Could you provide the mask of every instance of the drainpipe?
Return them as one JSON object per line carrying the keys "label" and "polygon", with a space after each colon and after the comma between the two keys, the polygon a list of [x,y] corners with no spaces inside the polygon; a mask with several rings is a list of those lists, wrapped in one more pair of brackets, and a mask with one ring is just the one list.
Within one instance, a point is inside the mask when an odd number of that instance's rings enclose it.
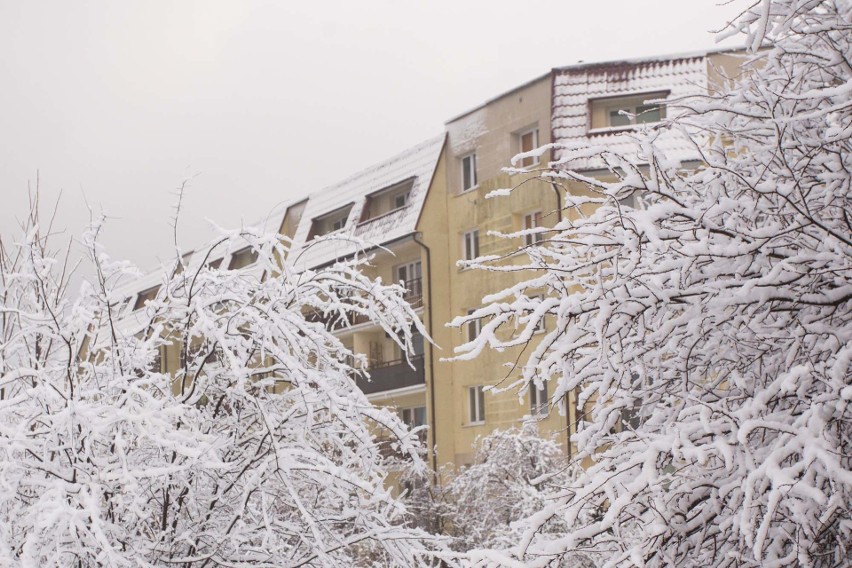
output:
{"label": "drainpipe", "polygon": [[[566,430],[566,442],[567,456],[570,461],[572,456],[571,435],[571,429],[570,396],[565,396]],[[555,182],[549,182],[556,195],[557,207],[557,224],[563,220],[562,213],[562,203],[560,190]],[[580,414],[578,405],[578,397],[575,389],[574,393],[575,403],[574,413],[575,419],[575,431],[577,430]]]}
{"label": "drainpipe", "polygon": [[[437,476],[437,458],[435,450],[437,430],[436,431],[435,398],[434,344],[429,344],[429,383],[430,403],[429,416],[432,444],[430,451],[433,472]],[[414,233],[413,240],[426,252],[426,266],[428,277],[428,291],[427,295],[428,307],[427,317],[429,334],[432,335],[433,329],[432,277],[431,262],[431,255],[429,247],[419,239],[420,233]]]}

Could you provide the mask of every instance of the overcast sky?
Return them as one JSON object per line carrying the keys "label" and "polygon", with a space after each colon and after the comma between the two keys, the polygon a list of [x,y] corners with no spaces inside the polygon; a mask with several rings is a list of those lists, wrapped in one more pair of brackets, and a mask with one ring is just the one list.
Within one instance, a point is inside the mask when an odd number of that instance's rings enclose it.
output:
{"label": "overcast sky", "polygon": [[278,203],[307,194],[441,132],[446,120],[553,67],[574,63],[700,50],[715,47],[713,34],[743,3],[718,7],[718,0],[538,1],[393,1],[277,2],[243,1],[34,2],[0,0],[0,232],[7,236],[26,209],[28,184],[33,188],[38,174],[43,202],[52,203],[62,189],[60,226],[77,235],[88,220],[87,205],[112,217],[103,241],[111,254],[150,269],[172,253],[170,219],[177,186],[191,177],[178,236],[186,249],[210,237],[208,219],[231,228],[258,218]]}

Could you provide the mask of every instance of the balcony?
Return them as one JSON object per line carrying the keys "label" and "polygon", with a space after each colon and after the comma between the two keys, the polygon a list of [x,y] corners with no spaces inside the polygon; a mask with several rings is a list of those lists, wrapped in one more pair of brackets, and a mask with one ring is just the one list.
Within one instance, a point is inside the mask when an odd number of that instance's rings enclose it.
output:
{"label": "balcony", "polygon": [[356,384],[366,395],[403,388],[421,385],[425,385],[425,371],[422,354],[411,358],[414,369],[410,367],[407,361],[403,360],[388,361],[370,368],[370,381],[363,377],[356,378]]}
{"label": "balcony", "polygon": [[406,289],[403,298],[410,304],[412,308],[416,309],[423,306],[423,297],[422,278],[414,278],[403,283]]}
{"label": "balcony", "polygon": [[[314,322],[324,322],[330,330],[335,331],[359,324],[365,323],[370,320],[365,316],[357,314],[348,314],[345,320],[335,313],[335,319],[324,318],[322,314],[314,311],[306,314],[306,320]],[[416,278],[404,282],[403,284],[406,289],[403,295],[403,299],[410,304],[413,309],[423,308],[423,297],[422,278]]]}

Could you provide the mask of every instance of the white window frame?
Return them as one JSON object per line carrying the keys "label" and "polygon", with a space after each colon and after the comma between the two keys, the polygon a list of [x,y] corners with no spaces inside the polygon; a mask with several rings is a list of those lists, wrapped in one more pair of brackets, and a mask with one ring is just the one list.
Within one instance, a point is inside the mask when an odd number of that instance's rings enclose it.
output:
{"label": "white window frame", "polygon": [[[517,133],[517,141],[518,153],[524,152],[523,147],[523,137],[529,134],[533,134],[532,146],[531,151],[539,147],[539,128],[536,126]],[[540,156],[532,157],[522,159],[519,164],[522,167],[532,167],[538,165],[540,161]],[[524,162],[529,159],[529,164]]]}
{"label": "white window frame", "polygon": [[[460,163],[461,189],[462,193],[474,190],[478,187],[477,162],[476,153],[475,151],[459,157]],[[468,180],[465,175],[465,162],[470,160],[470,172],[472,176],[472,179]],[[467,185],[469,181],[471,185]]]}
{"label": "white window frame", "polygon": [[[541,226],[540,224],[542,216],[542,212],[538,210],[523,215],[522,220],[522,229],[525,230],[537,228]],[[530,246],[537,245],[543,242],[545,236],[541,233],[537,233],[533,234],[528,234],[524,235],[524,240],[525,246]],[[536,216],[538,216],[538,220],[536,220]]]}
{"label": "white window frame", "polygon": [[[423,405],[418,406],[402,408],[399,411],[400,418],[405,425],[411,428],[427,425],[426,407]],[[414,424],[417,409],[422,409],[423,415],[423,424]]]}
{"label": "white window frame", "polygon": [[486,419],[485,416],[485,409],[483,385],[476,385],[467,388],[468,415],[470,425],[484,424]]}
{"label": "white window frame", "polygon": [[[422,278],[422,264],[421,260],[414,260],[394,266],[394,274],[395,282],[401,282],[405,283]],[[400,273],[403,271],[406,273],[406,277],[403,278]]]}
{"label": "white window frame", "polygon": [[[478,337],[481,332],[481,320],[477,318],[468,322],[466,332],[467,330],[467,338],[469,342],[474,340]],[[467,311],[467,315],[470,316],[477,310],[473,309],[470,309]]]}
{"label": "white window frame", "polygon": [[328,234],[342,230],[346,227],[348,216],[346,216],[335,220],[331,223],[332,229]]}
{"label": "white window frame", "polygon": [[[589,99],[588,104],[589,112],[588,133],[628,130],[634,130],[644,125],[656,124],[666,118],[667,112],[665,101],[670,95],[670,91],[655,91],[642,93],[627,93],[617,96]],[[645,121],[637,121],[635,117],[645,111],[637,112],[640,107],[655,107],[660,109],[660,121],[651,122]],[[628,118],[628,124],[618,125],[611,125],[611,112],[623,110],[632,115]],[[593,126],[593,116],[596,112],[599,108],[603,115],[604,125]],[[659,100],[664,102],[657,104],[645,104],[650,100]]]}
{"label": "white window frame", "polygon": [[[410,190],[392,196],[393,202],[393,206],[389,211],[395,211],[401,209],[405,207],[409,204],[410,194]],[[402,197],[402,205],[398,205],[398,200]]]}
{"label": "white window frame", "polygon": [[549,413],[549,402],[547,385],[547,381],[542,381],[542,385],[540,389],[534,382],[530,384],[529,392],[530,408],[530,414],[533,416],[547,416]]}
{"label": "white window frame", "polygon": [[[538,320],[538,321],[536,326],[533,331],[534,334],[542,333],[546,331],[545,315]],[[531,299],[535,299],[540,301],[544,299],[544,295],[538,294],[531,297]]]}
{"label": "white window frame", "polygon": [[465,260],[472,260],[480,256],[479,251],[480,247],[479,242],[479,229],[477,228],[464,232],[462,235],[462,258]]}
{"label": "white window frame", "polygon": [[[663,119],[665,114],[664,105],[651,105],[643,103],[628,105],[613,105],[605,107],[606,116],[609,128],[628,128],[640,126],[646,124],[657,124]],[[611,121],[613,112],[623,111],[630,114],[622,115],[628,120],[628,124],[618,125],[612,125]],[[655,108],[660,110],[660,120],[654,121],[636,120],[640,119],[642,114]]]}

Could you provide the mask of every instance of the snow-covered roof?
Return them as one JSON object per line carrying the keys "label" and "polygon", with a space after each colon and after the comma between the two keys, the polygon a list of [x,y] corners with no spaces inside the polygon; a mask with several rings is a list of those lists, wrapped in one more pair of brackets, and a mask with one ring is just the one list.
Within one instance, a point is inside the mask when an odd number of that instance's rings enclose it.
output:
{"label": "snow-covered roof", "polygon": [[[415,232],[417,222],[443,146],[444,138],[443,133],[397,155],[310,195],[293,238],[293,244],[289,257],[299,269],[319,266],[354,253],[356,249],[346,238],[354,237],[375,245],[385,244]],[[367,197],[385,189],[390,188],[408,180],[412,182],[408,203],[403,207],[359,224]],[[345,227],[329,236],[341,238],[308,243],[313,221],[344,207],[352,203]]]}
{"label": "snow-covered roof", "polygon": [[[137,278],[119,283],[112,291],[114,313],[113,317],[119,329],[127,333],[137,333],[149,320],[145,314],[144,306],[134,309],[141,295],[150,290],[163,284],[175,269],[177,260],[171,258],[156,269],[143,274]],[[186,270],[190,272],[198,269],[201,264],[215,264],[220,270],[228,269],[235,255],[249,246],[249,242],[235,234],[241,230],[228,230],[229,237],[217,237],[198,247],[183,253],[183,260]],[[287,210],[295,201],[278,203],[266,215],[251,222],[242,224],[246,231],[263,235],[277,234],[283,218]],[[261,268],[256,263],[241,269],[247,274],[260,277]],[[212,250],[217,243],[221,243]]]}
{"label": "snow-covered roof", "polygon": [[[554,142],[576,148],[599,146],[624,154],[635,156],[636,146],[630,136],[631,129],[606,128],[590,130],[591,101],[605,98],[667,92],[666,100],[706,93],[708,86],[707,52],[682,56],[662,56],[640,60],[626,60],[584,64],[554,69],[553,87],[552,129]],[[658,138],[658,143],[671,157],[683,161],[696,160],[700,157],[683,134],[667,131]],[[602,165],[592,159],[572,163],[572,169],[594,169]],[[667,118],[673,118],[678,110],[667,107]],[[565,155],[566,150],[560,149],[555,152],[557,160]]]}

